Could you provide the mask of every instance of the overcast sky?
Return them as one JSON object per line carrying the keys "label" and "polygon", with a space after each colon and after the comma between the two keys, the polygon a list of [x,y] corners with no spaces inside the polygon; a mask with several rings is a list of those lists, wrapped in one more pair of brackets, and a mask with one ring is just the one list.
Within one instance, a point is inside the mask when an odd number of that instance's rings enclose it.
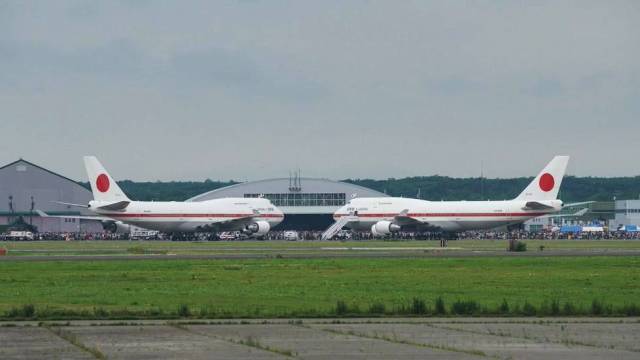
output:
{"label": "overcast sky", "polygon": [[617,176],[640,174],[640,1],[302,1],[0,1],[0,163],[8,163],[21,157],[80,181],[86,177],[80,156],[90,154],[98,156],[116,179],[153,180],[250,180],[288,176],[289,170],[301,167],[304,176],[334,178],[381,178],[439,174],[460,177],[479,176],[481,162],[487,177],[534,176],[555,153],[572,155],[570,172],[577,175]]}

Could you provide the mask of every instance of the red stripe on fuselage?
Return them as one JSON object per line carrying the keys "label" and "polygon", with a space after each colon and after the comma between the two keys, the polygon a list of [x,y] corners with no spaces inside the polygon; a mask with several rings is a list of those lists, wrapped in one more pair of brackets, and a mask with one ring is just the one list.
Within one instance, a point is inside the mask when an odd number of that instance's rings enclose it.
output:
{"label": "red stripe on fuselage", "polygon": [[104,213],[101,215],[117,218],[243,218],[247,217],[266,218],[283,218],[283,215],[273,214],[151,214],[153,213],[145,214],[134,214],[124,213],[120,214],[110,213]]}
{"label": "red stripe on fuselage", "polygon": [[[519,217],[532,216],[534,217],[539,216],[546,215],[549,213],[541,212],[522,212],[518,213],[410,213],[405,216],[414,218],[419,217]],[[386,213],[368,214],[359,214],[354,216],[366,218],[371,217],[394,217],[400,214],[392,213]],[[347,214],[337,214],[333,217],[339,217],[348,216]]]}

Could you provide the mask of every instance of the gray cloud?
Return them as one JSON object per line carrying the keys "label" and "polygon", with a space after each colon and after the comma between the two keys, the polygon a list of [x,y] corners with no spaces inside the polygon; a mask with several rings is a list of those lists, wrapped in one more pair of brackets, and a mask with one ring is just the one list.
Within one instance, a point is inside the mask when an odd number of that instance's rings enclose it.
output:
{"label": "gray cloud", "polygon": [[533,174],[556,152],[574,155],[571,172],[584,175],[631,175],[640,173],[635,164],[640,126],[640,44],[637,40],[640,7],[636,1],[602,2],[532,2],[518,3],[423,1],[389,2],[352,1],[348,2],[246,1],[236,2],[64,1],[58,2],[0,1],[0,133],[12,135],[0,143],[0,162],[10,162],[19,155],[77,178],[84,178],[79,156],[91,152],[101,157],[117,176],[138,179],[252,179],[286,175],[289,169],[301,167],[307,175],[337,178],[442,174],[456,176],[477,176],[481,160],[488,176],[516,176]]}

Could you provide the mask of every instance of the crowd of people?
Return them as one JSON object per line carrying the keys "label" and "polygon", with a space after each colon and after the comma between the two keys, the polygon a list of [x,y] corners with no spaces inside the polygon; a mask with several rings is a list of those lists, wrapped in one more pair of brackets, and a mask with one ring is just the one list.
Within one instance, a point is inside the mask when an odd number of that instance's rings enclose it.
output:
{"label": "crowd of people", "polygon": [[611,231],[593,232],[579,232],[541,231],[536,232],[524,231],[498,232],[494,231],[469,231],[456,234],[458,239],[518,239],[522,240],[531,239],[553,240],[558,239],[582,239],[599,240],[622,239],[640,239],[640,232]]}

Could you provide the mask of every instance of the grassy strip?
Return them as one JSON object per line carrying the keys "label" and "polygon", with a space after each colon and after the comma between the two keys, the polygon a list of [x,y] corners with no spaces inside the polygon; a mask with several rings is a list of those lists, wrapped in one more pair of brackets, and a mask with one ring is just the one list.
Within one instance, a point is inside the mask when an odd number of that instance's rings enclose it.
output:
{"label": "grassy strip", "polygon": [[239,344],[247,346],[252,347],[271,352],[289,357],[293,357],[297,356],[297,353],[291,350],[284,350],[275,348],[265,345],[261,343],[256,339],[250,336],[240,340],[230,339],[226,339],[226,340]]}
{"label": "grassy strip", "polygon": [[97,359],[107,359],[106,355],[96,348],[90,347],[84,344],[78,339],[76,335],[61,328],[57,327],[52,327],[47,325],[43,325],[44,329],[45,328],[57,336],[70,343],[80,349],[91,354]]}
{"label": "grassy strip", "polygon": [[[435,240],[391,240],[343,241],[300,241],[296,242],[288,241],[224,241],[204,242],[138,241],[119,241],[115,240],[99,241],[0,241],[0,247],[9,250],[9,256],[15,250],[44,252],[53,251],[104,252],[112,253],[115,251],[125,253],[131,248],[142,248],[146,251],[159,251],[181,252],[214,250],[252,249],[315,249],[325,247],[373,247],[377,248],[392,247],[439,247],[439,241]],[[640,240],[531,240],[521,240],[532,250],[538,251],[541,245],[546,250],[575,249],[640,249]],[[482,240],[453,240],[449,242],[449,247],[458,247],[469,250],[507,250],[508,240],[498,240],[484,239]]]}
{"label": "grassy strip", "polygon": [[342,331],[334,329],[324,328],[320,330],[341,335],[349,335],[364,338],[380,340],[400,344],[428,348],[430,349],[447,351],[463,353],[480,356],[487,357],[487,354],[479,350],[469,350],[447,346],[413,342],[405,339],[400,339],[394,332],[393,337],[379,334],[367,334],[351,330],[347,331]]}
{"label": "grassy strip", "polygon": [[199,332],[193,331],[187,327],[184,323],[180,323],[170,322],[168,325],[181,330],[197,335],[210,337],[221,340],[226,341],[233,343],[251,347],[289,357],[293,357],[297,356],[297,353],[291,350],[287,350],[271,347],[263,344],[253,337],[249,336],[243,339],[237,340],[237,339],[214,336],[209,334],[204,334]]}
{"label": "grassy strip", "polygon": [[[583,306],[568,302],[561,302],[555,299],[537,304],[529,302],[511,304],[505,299],[497,306],[489,306],[481,304],[474,300],[457,300],[447,305],[441,296],[432,304],[423,299],[415,297],[408,303],[387,307],[384,303],[376,302],[362,308],[357,304],[348,305],[344,300],[338,300],[334,308],[323,311],[312,309],[305,311],[285,312],[278,314],[277,318],[297,318],[301,317],[318,318],[389,317],[444,317],[466,317],[471,316],[494,317],[537,317],[552,316],[556,317],[569,316],[610,317],[640,316],[640,306],[636,304],[628,304],[616,306],[594,299],[589,306]],[[165,311],[161,309],[139,310],[116,309],[110,310],[98,307],[91,310],[80,310],[58,309],[48,307],[38,308],[31,303],[17,308],[11,308],[0,315],[0,320],[132,320],[155,319],[194,319],[265,318],[258,313],[231,313],[206,307],[200,308],[195,311],[186,304],[182,304],[174,311]]]}
{"label": "grassy strip", "polygon": [[[542,340],[535,336],[527,336],[525,331],[524,335],[517,335],[510,332],[494,331],[490,329],[486,329],[486,331],[470,330],[472,329],[452,327],[440,324],[424,324],[433,328],[449,330],[481,335],[488,335],[520,339],[531,340],[539,343]],[[544,341],[548,342],[562,344],[566,346],[584,346],[608,349],[614,349],[614,345],[607,346],[603,346],[593,343],[589,343],[574,339],[564,338],[559,341],[555,341],[549,337],[545,337]],[[629,349],[626,351],[640,352],[639,350]]]}

